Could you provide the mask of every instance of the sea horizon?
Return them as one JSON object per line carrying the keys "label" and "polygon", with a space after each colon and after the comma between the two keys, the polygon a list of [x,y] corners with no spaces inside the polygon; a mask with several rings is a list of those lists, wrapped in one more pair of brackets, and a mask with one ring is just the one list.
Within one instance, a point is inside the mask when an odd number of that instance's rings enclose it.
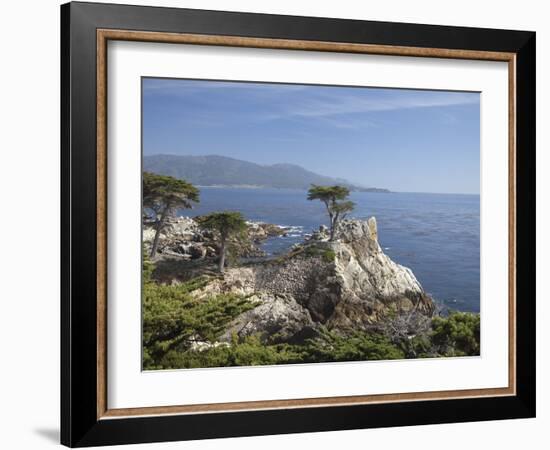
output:
{"label": "sea horizon", "polygon": [[[270,189],[283,190],[294,191],[307,192],[307,189],[287,188],[274,187],[257,185],[219,185],[215,184],[213,185],[204,185],[196,184],[195,186],[200,189],[201,188],[229,188],[252,189]],[[480,193],[473,193],[451,192],[434,192],[412,191],[396,191],[388,189],[387,192],[366,191],[366,193],[385,194],[399,193],[400,194],[418,194],[441,195],[453,195],[476,196],[480,196]],[[369,188],[363,189],[376,189],[378,188]],[[355,192],[363,192],[361,191],[352,191]]]}

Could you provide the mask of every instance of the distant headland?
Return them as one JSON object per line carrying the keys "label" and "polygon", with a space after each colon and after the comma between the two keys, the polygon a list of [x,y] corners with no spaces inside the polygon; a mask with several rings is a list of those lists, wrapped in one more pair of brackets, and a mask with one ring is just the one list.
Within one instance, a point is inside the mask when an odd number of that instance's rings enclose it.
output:
{"label": "distant headland", "polygon": [[307,190],[312,184],[319,185],[332,185],[337,184],[348,187],[351,191],[362,192],[389,193],[389,189],[360,186],[338,178],[334,178],[317,174],[297,165],[287,164],[262,165],[223,156],[215,155],[200,156],[159,154],[144,156],[143,161],[143,170],[184,179],[196,186],[264,188],[299,189]]}

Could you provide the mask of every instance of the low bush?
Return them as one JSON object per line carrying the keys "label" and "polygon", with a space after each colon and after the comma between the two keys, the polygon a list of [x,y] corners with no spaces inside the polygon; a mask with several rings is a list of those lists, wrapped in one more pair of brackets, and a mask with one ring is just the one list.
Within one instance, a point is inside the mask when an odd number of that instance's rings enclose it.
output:
{"label": "low bush", "polygon": [[[354,331],[340,332],[320,327],[317,337],[300,344],[274,343],[263,343],[258,336],[248,336],[240,339],[234,334],[230,342],[217,342],[230,322],[241,314],[257,306],[249,297],[231,294],[220,294],[205,298],[197,298],[193,292],[206,286],[210,279],[206,277],[199,277],[177,285],[163,285],[151,280],[152,264],[144,256],[143,267],[143,368],[147,370],[208,367],[245,366],[303,363],[382,360],[429,357],[480,355],[480,318],[478,314],[462,313],[452,313],[445,317],[428,318],[411,314],[406,316],[388,315],[385,326],[380,326],[369,331]],[[331,258],[330,250],[325,250],[324,259]]]}
{"label": "low bush", "polygon": [[472,356],[480,354],[480,315],[460,312],[453,312],[447,317],[437,317],[432,320],[432,330],[431,339],[439,354],[443,356]]}
{"label": "low bush", "polygon": [[143,288],[142,320],[143,364],[145,369],[162,368],[167,368],[161,361],[169,354],[175,352],[184,352],[191,348],[194,342],[215,341],[224,330],[229,322],[242,313],[256,307],[255,303],[242,296],[221,294],[204,299],[197,299],[190,295],[192,291],[203,285],[204,280],[196,279],[187,283],[176,285],[163,285],[152,282],[145,282]]}
{"label": "low bush", "polygon": [[330,262],[328,263],[335,261],[336,257],[336,255],[334,251],[330,249],[328,249],[323,252],[322,256],[325,262]]}

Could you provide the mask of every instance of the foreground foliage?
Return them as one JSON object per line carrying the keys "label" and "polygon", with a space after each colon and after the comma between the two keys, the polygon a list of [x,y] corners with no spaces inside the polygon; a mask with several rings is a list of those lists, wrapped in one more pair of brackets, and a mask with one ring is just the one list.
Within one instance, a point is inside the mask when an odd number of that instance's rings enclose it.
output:
{"label": "foreground foliage", "polygon": [[[261,341],[259,336],[250,336],[239,339],[235,333],[228,342],[218,342],[229,323],[239,315],[258,305],[247,296],[221,294],[199,299],[190,293],[206,286],[210,280],[206,277],[199,277],[179,285],[162,285],[150,279],[153,266],[144,256],[143,271],[144,284],[143,293],[143,368],[147,370],[210,367],[267,365],[324,362],[382,360],[428,357],[479,355],[479,315],[466,313],[452,313],[446,317],[427,318],[424,326],[410,320],[402,323],[396,319],[390,322],[390,326],[366,331],[339,332],[321,327],[317,336],[300,344],[272,344]],[[416,335],[409,332],[412,322]]]}
{"label": "foreground foliage", "polygon": [[460,313],[456,312],[451,314],[446,318],[438,317],[434,318],[432,323],[433,329],[432,338],[433,342],[438,348],[439,353],[445,356],[459,356],[480,355],[480,318],[479,314]]}

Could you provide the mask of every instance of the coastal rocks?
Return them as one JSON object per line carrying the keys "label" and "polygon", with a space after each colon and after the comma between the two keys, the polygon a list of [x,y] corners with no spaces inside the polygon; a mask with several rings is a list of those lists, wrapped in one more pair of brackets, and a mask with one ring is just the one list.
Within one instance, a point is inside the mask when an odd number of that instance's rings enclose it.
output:
{"label": "coastal rocks", "polygon": [[[162,255],[179,257],[192,260],[217,257],[219,251],[214,232],[207,230],[201,229],[196,219],[186,217],[176,217],[168,220],[162,230],[159,239],[158,253]],[[257,246],[270,237],[282,236],[288,233],[286,229],[277,225],[257,222],[247,222],[248,227],[245,239],[234,239],[229,243],[236,256],[247,258],[265,257],[265,252]],[[143,242],[148,250],[154,238],[155,230],[152,221],[144,224],[143,233]]]}
{"label": "coastal rocks", "polygon": [[[435,309],[433,301],[424,291],[411,270],[392,261],[382,250],[378,242],[378,232],[375,217],[367,221],[349,220],[341,222],[333,242],[323,237],[311,239],[283,257],[269,261],[264,261],[248,267],[234,268],[227,270],[222,283],[224,291],[238,291],[242,293],[262,293],[289,296],[308,311],[313,321],[324,325],[331,329],[364,329],[399,314],[414,312],[431,317]],[[319,235],[324,234],[327,230],[319,230]]]}
{"label": "coastal rocks", "polygon": [[[410,269],[394,262],[379,246],[376,218],[366,220],[345,220],[340,223],[333,241],[329,240],[330,233],[326,227],[322,227],[303,243],[293,247],[288,253],[274,258],[250,259],[227,268],[223,275],[215,272],[209,264],[187,264],[188,277],[207,276],[209,282],[189,293],[199,301],[218,295],[232,294],[244,297],[257,304],[254,308],[239,315],[226,327],[218,341],[229,343],[236,335],[239,341],[250,335],[258,336],[264,343],[300,343],[317,336],[321,327],[343,332],[361,330],[381,329],[401,317],[431,318],[435,310],[434,302],[426,293]],[[187,219],[169,229],[179,238],[169,238],[164,242],[174,242],[180,238],[181,251],[190,258],[209,258],[215,250],[213,236],[204,233]],[[264,224],[249,224],[249,240],[280,232]]]}
{"label": "coastal rocks", "polygon": [[378,232],[375,218],[370,218],[367,222],[355,220],[346,221],[341,224],[336,235],[337,241],[333,248],[336,254],[335,263],[335,274],[337,275],[341,298],[331,315],[327,320],[331,326],[354,326],[375,321],[391,312],[402,313],[414,310],[431,317],[435,309],[433,301],[424,291],[411,270],[394,262],[383,252],[378,243]]}
{"label": "coastal rocks", "polygon": [[330,285],[333,276],[333,272],[330,264],[323,260],[322,256],[311,254],[298,254],[279,260],[275,260],[269,263],[259,265],[254,268],[254,286],[256,291],[264,291],[274,293],[282,293],[289,294],[296,298],[302,304],[307,305],[308,301],[320,287]]}
{"label": "coastal rocks", "polygon": [[287,294],[277,294],[259,293],[248,299],[260,303],[257,307],[242,314],[229,325],[229,327],[219,341],[230,341],[235,333],[239,339],[252,335],[258,336],[263,342],[276,343],[284,342],[299,343],[309,338],[316,336],[316,325],[313,321],[308,310],[296,302],[294,298]]}
{"label": "coastal rocks", "polygon": [[328,240],[330,236],[330,232],[327,226],[323,225],[320,225],[319,229],[315,231],[310,235],[308,237],[306,240],[311,241],[324,241]]}
{"label": "coastal rocks", "polygon": [[201,352],[209,350],[213,348],[222,347],[227,347],[230,345],[226,342],[215,342],[213,343],[209,341],[201,339],[196,338],[191,341],[189,349],[193,351]]}
{"label": "coastal rocks", "polygon": [[248,235],[250,239],[257,243],[259,243],[268,238],[273,237],[282,236],[286,235],[288,231],[286,228],[276,225],[267,223],[259,222],[251,222],[247,222],[248,228]]}
{"label": "coastal rocks", "polygon": [[205,246],[201,245],[190,245],[188,248],[188,254],[190,255],[191,259],[200,259],[206,257],[207,253],[207,249]]}

